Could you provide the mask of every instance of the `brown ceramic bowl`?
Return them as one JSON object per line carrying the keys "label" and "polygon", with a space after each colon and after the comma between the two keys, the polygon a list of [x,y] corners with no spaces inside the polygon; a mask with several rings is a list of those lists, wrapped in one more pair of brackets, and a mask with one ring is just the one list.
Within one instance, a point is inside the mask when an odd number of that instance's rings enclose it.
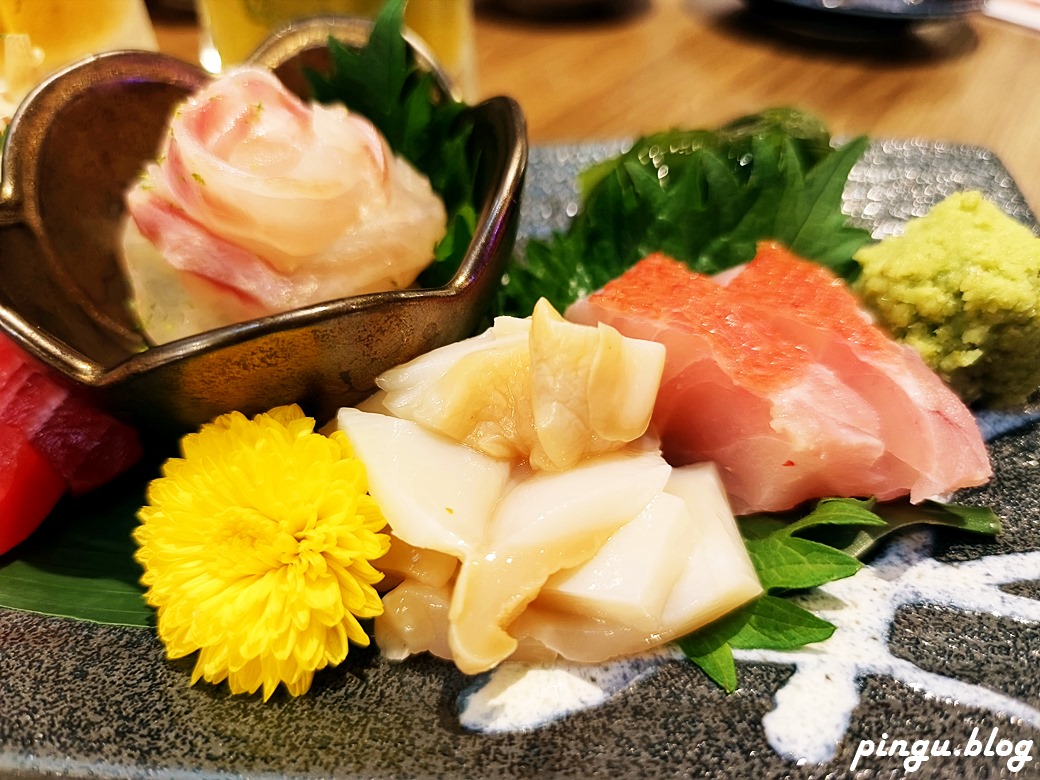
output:
{"label": "brown ceramic bowl", "polygon": [[[153,431],[179,434],[231,409],[251,413],[296,401],[321,422],[341,406],[356,403],[370,392],[377,374],[426,351],[470,335],[484,315],[500,280],[514,241],[527,156],[525,121],[515,101],[499,96],[468,109],[474,122],[473,153],[479,156],[478,195],[483,202],[472,244],[453,279],[441,288],[392,291],[340,299],[223,328],[159,346],[148,347],[127,309],[128,289],[117,260],[118,228],[124,211],[123,194],[146,160],[154,158],[172,106],[205,83],[208,76],[196,67],[158,53],[120,52],[87,59],[50,78],[29,96],[12,119],[5,150],[0,195],[0,329],[74,383],[89,390],[114,412]],[[320,67],[327,62],[325,43],[329,34],[352,46],[367,40],[369,24],[352,19],[326,18],[295,25],[275,34],[253,57],[303,94],[302,66]],[[444,90],[450,85],[419,42],[408,40],[419,61],[435,72]]]}

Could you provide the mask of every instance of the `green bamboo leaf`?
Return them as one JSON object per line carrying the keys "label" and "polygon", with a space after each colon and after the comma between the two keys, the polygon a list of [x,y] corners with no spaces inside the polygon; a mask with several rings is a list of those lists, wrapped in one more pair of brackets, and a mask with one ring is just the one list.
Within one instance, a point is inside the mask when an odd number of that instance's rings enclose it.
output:
{"label": "green bamboo leaf", "polygon": [[130,534],[137,523],[136,513],[144,501],[144,486],[149,478],[143,469],[135,469],[103,489],[84,497],[66,497],[30,539],[0,559],[0,606],[54,616],[72,618],[106,624],[137,626],[154,626],[154,612],[145,602],[139,580],[142,571],[133,558],[135,547]]}

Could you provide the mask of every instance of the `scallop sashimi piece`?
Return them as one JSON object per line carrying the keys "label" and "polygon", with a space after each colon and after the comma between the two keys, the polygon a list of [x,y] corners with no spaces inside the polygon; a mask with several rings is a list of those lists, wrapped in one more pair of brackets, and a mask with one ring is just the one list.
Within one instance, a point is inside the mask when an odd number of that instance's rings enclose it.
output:
{"label": "scallop sashimi piece", "polygon": [[885,450],[877,411],[862,402],[862,398],[802,345],[766,329],[759,316],[746,316],[721,286],[708,277],[693,273],[680,263],[658,253],[643,260],[599,292],[570,306],[566,317],[582,323],[607,322],[629,337],[658,340],[665,345],[667,358],[652,420],[667,459],[675,465],[708,460],[718,463],[735,511],[739,513],[788,508],[811,496],[873,494],[886,486],[871,470]]}
{"label": "scallop sashimi piece", "polygon": [[[909,486],[911,501],[919,501],[957,488],[981,484],[992,475],[988,454],[974,419],[967,407],[936,375],[913,348],[894,341],[876,327],[851,290],[827,269],[795,256],[777,243],[762,243],[755,258],[727,287],[759,310],[764,320],[781,335],[800,341],[821,361],[857,390],[867,403],[883,412],[879,417],[887,454],[874,469],[886,471],[900,490]],[[806,305],[806,289],[813,289],[811,305]]]}
{"label": "scallop sashimi piece", "polygon": [[380,506],[395,536],[415,547],[426,548],[461,558],[478,549],[484,540],[487,524],[511,477],[511,464],[459,445],[447,438],[427,431],[416,423],[386,415],[345,408],[338,413],[336,425],[349,439],[357,456],[365,466],[371,494]]}
{"label": "scallop sashimi piece", "polygon": [[[946,390],[931,376],[906,365],[906,352],[890,350],[891,374],[882,384],[877,377],[878,365],[864,360],[879,353],[886,338],[840,292],[830,272],[807,274],[774,296],[772,282],[757,275],[755,260],[725,288],[661,255],[645,259],[600,292],[572,306],[567,315],[581,322],[605,320],[626,334],[643,338],[654,332],[666,345],[669,355],[654,417],[666,456],[675,463],[710,459],[718,463],[737,513],[789,508],[807,499],[829,495],[872,495],[885,500],[910,493],[915,500],[985,480],[988,470],[975,468],[981,440],[969,414],[934,415],[925,399],[941,396]],[[939,475],[921,472],[946,457],[952,445],[969,447],[967,474],[954,467]],[[930,433],[918,436],[926,450],[913,461],[899,457],[906,451],[904,430]],[[920,398],[925,407],[914,412],[913,404],[892,402],[892,379],[905,388],[900,397]],[[801,270],[803,261],[774,252],[771,262]],[[829,322],[844,342],[853,339],[860,347],[848,348],[825,338]],[[961,403],[948,394],[942,408],[955,410]]]}
{"label": "scallop sashimi piece", "polygon": [[637,629],[655,631],[660,629],[662,611],[692,546],[700,542],[699,528],[692,522],[684,500],[666,493],[658,493],[639,514],[615,532],[592,558],[576,567],[560,571],[551,576],[539,593],[538,602],[544,607],[616,621]]}
{"label": "scallop sashimi piece", "polygon": [[590,560],[614,532],[634,518],[664,487],[671,469],[658,452],[630,448],[588,459],[568,471],[535,473],[529,478],[515,484],[503,498],[492,519],[482,555],[468,558],[461,565],[455,586],[450,615],[450,641],[456,666],[467,675],[486,671],[512,655],[518,643],[506,630],[554,573]]}
{"label": "scallop sashimi piece", "polygon": [[664,363],[664,351],[660,344],[625,338],[608,326],[585,327],[566,321],[542,298],[528,321],[499,317],[493,327],[480,336],[430,352],[377,378],[383,406],[396,416],[412,420],[495,457],[527,459],[535,469],[565,470],[589,455],[615,450],[643,435],[648,426]]}
{"label": "scallop sashimi piece", "polygon": [[[547,591],[563,580],[562,573],[553,578],[536,601],[517,620],[510,629],[521,645],[515,659],[523,653],[535,660],[549,653],[579,662],[596,663],[644,651],[687,634],[715,620],[762,594],[762,588],[735,523],[719,474],[712,464],[694,464],[673,469],[663,492],[655,501],[666,497],[668,510],[681,505],[685,536],[693,543],[659,551],[659,557],[646,559],[638,547],[616,548],[617,562],[613,568],[628,584],[638,585],[641,570],[660,571],[669,578],[667,593],[652,631],[626,617],[627,607],[611,612],[609,590],[620,596],[623,588],[607,588],[613,581],[609,576],[601,582],[589,578],[587,598],[602,601],[593,611],[579,599],[563,600]],[[604,545],[598,557],[565,574],[573,575],[598,567],[615,538],[624,534],[624,527]]]}

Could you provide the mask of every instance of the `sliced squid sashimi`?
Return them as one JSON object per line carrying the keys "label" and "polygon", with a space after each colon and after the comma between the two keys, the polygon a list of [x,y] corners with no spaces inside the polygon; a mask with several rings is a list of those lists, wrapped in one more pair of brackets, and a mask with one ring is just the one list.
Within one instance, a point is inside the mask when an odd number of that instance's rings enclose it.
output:
{"label": "sliced squid sashimi", "polygon": [[664,634],[669,638],[676,638],[719,618],[762,594],[762,587],[733,516],[720,475],[714,464],[704,463],[674,469],[666,487],[667,492],[683,499],[696,519],[701,536],[700,543],[694,547],[662,611]]}
{"label": "sliced squid sashimi", "polygon": [[[679,557],[681,566],[677,577],[672,581],[657,624],[651,631],[640,625],[621,619],[621,615],[593,614],[585,609],[571,611],[565,608],[568,602],[553,598],[539,598],[511,625],[511,633],[518,638],[519,648],[514,660],[540,659],[549,653],[577,662],[597,663],[647,650],[690,633],[761,595],[762,588],[730,511],[723,486],[716,469],[710,464],[696,464],[674,469],[662,494],[680,501],[685,509],[685,520],[695,541],[684,553],[681,547],[672,552]],[[629,568],[660,565],[660,560],[644,561],[634,548],[627,562]]]}
{"label": "sliced squid sashimi", "polygon": [[539,593],[538,599],[540,606],[619,622],[635,629],[652,632],[660,629],[662,612],[691,548],[701,543],[699,529],[690,516],[686,503],[679,497],[662,492],[656,495],[639,514],[612,534],[593,557],[576,567],[560,571],[550,577]]}
{"label": "sliced squid sashimi", "polygon": [[[990,477],[991,470],[985,446],[970,411],[927,365],[916,351],[891,339],[878,328],[847,286],[824,267],[796,257],[778,244],[761,244],[757,256],[727,287],[759,311],[761,316],[776,332],[805,344],[815,357],[858,391],[868,405],[880,410],[881,435],[886,445],[886,459],[875,466],[875,470],[889,474],[893,485],[909,486],[911,501],[919,501],[959,487],[980,484]],[[806,305],[805,289],[813,289],[812,305]]]}
{"label": "sliced squid sashimi", "polygon": [[515,652],[518,641],[506,631],[553,573],[588,561],[615,531],[640,513],[664,486],[671,470],[657,452],[628,449],[586,460],[568,471],[538,473],[517,484],[504,496],[492,519],[482,555],[466,558],[460,568],[452,599],[450,640],[454,662],[463,673],[475,674],[492,668]]}
{"label": "sliced squid sashimi", "polygon": [[[691,632],[762,594],[762,589],[733,519],[718,472],[708,463],[672,469],[663,488],[651,501],[682,526],[646,528],[646,520],[653,512],[644,511],[614,532],[586,562],[548,578],[532,602],[521,607],[514,620],[489,603],[544,563],[495,556],[503,581],[476,580],[463,587],[490,584],[494,591],[482,600],[460,599],[450,585],[436,586],[408,579],[384,597],[386,612],[375,621],[377,642],[388,657],[398,660],[408,655],[427,651],[450,660],[469,673],[485,670],[471,658],[460,665],[456,613],[471,607],[480,610],[477,617],[492,617],[507,622],[508,636],[500,650],[508,661],[546,661],[559,657],[578,662],[596,663],[648,650]],[[658,573],[665,590],[661,595],[659,583],[645,589],[648,605],[638,606],[622,589],[643,581],[643,571]],[[638,527],[641,533],[661,533],[670,544],[656,544],[648,559],[646,545],[612,544],[630,540],[628,530]],[[569,578],[572,584],[581,580],[588,592],[585,597],[562,597],[558,591]],[[503,639],[497,632],[489,633],[474,620],[470,628],[483,643]],[[619,565],[603,566],[605,554],[611,547]],[[656,621],[646,621],[645,615],[659,613]],[[520,579],[512,579],[519,569]]]}
{"label": "sliced squid sashimi", "polygon": [[394,534],[407,543],[463,558],[480,547],[484,540],[487,524],[511,476],[511,464],[458,445],[445,437],[429,432],[416,423],[385,415],[345,408],[338,413],[337,427],[346,433],[360,460],[365,464],[370,493],[380,506]]}

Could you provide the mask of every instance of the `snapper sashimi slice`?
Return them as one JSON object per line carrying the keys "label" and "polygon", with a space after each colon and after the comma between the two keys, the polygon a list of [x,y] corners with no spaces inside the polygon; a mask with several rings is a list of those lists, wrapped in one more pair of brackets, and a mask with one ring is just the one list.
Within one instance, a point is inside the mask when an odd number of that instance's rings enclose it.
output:
{"label": "snapper sashimi slice", "polygon": [[131,287],[133,308],[145,334],[155,343],[163,343],[229,324],[347,296],[409,287],[433,258],[435,246],[445,233],[446,208],[426,177],[391,150],[372,122],[342,106],[303,102],[266,69],[245,67],[228,72],[188,98],[173,111],[158,159],[148,164],[125,196],[128,215],[123,227],[121,261]]}
{"label": "snapper sashimi slice", "polygon": [[719,467],[736,513],[787,509],[811,498],[832,495],[890,498],[910,494],[913,501],[983,482],[990,476],[988,457],[974,420],[958,398],[911,352],[903,349],[876,328],[831,272],[769,246],[726,286],[660,254],[648,257],[600,291],[568,308],[567,319],[586,324],[605,322],[629,337],[658,340],[665,345],[667,356],[653,419],[666,456],[673,464],[713,459]]}
{"label": "snapper sashimi slice", "polygon": [[[776,331],[800,341],[879,412],[882,437],[886,446],[882,470],[902,480],[908,475],[911,501],[919,501],[959,487],[983,483],[992,474],[988,455],[971,412],[925,363],[916,349],[895,341],[877,327],[848,286],[822,266],[797,258],[779,244],[761,244],[756,258],[727,287],[748,301]],[[805,289],[813,289],[812,301],[807,301]]]}

